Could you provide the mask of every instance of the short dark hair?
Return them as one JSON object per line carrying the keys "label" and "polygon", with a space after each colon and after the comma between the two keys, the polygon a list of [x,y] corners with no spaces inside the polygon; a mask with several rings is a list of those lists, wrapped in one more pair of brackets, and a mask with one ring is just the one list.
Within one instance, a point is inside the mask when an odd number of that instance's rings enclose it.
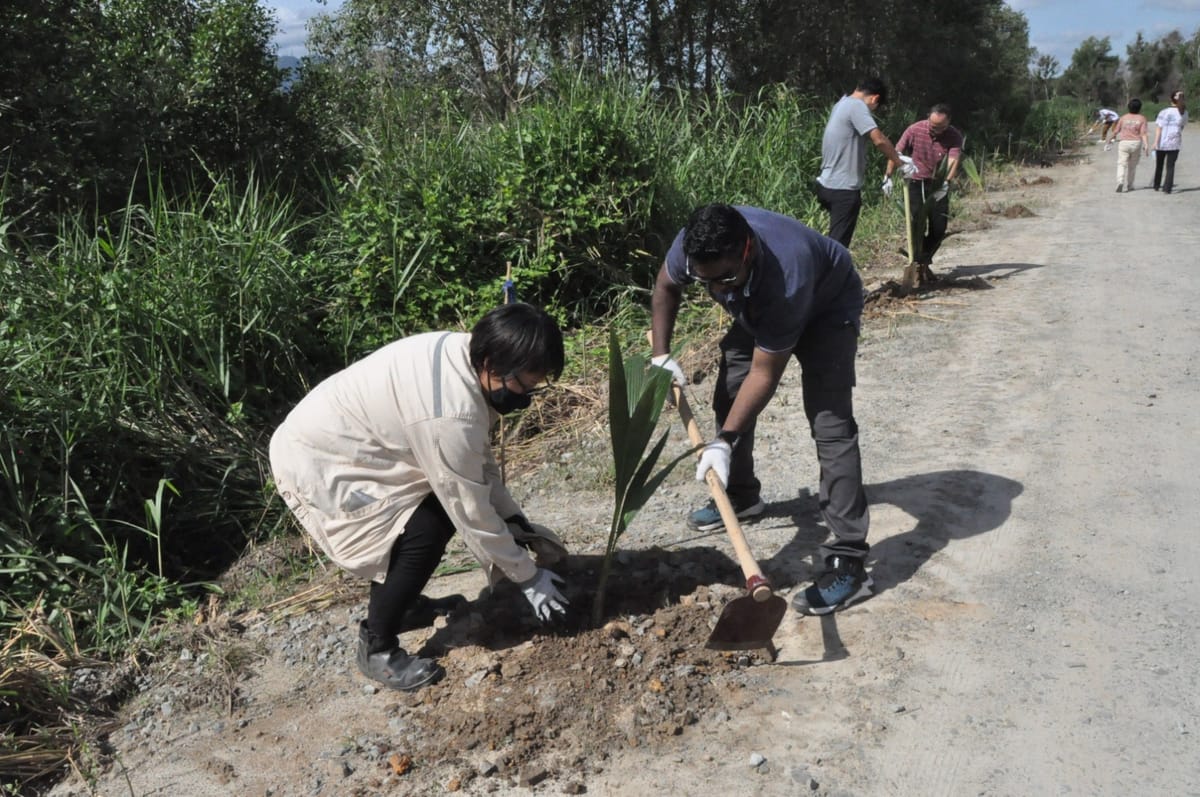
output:
{"label": "short dark hair", "polygon": [[741,255],[751,231],[748,222],[735,207],[725,204],[710,204],[694,209],[687,222],[683,242],[683,250],[686,257],[701,263],[711,262],[724,257]]}
{"label": "short dark hair", "polygon": [[1129,101],[1127,107],[1130,113],[1139,113],[1142,107],[1142,101],[1138,98],[1134,98]]}
{"label": "short dark hair", "polygon": [[877,95],[879,104],[886,104],[888,97],[886,86],[882,80],[877,77],[871,76],[860,79],[856,87],[856,91],[861,92],[866,95]]}
{"label": "short dark hair", "polygon": [[556,378],[561,374],[565,361],[563,337],[555,320],[542,309],[526,303],[517,302],[496,307],[481,318],[472,329],[469,350],[471,365],[479,371],[486,365],[493,371],[503,375],[528,371]]}
{"label": "short dark hair", "polygon": [[944,115],[951,118],[951,109],[948,103],[936,103],[931,107],[930,112],[931,115],[935,113]]}

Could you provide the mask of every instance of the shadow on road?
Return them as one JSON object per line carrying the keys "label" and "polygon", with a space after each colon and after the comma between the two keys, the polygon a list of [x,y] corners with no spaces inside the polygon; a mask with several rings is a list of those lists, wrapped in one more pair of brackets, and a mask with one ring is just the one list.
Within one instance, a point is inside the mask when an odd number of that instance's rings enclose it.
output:
{"label": "shadow on road", "polygon": [[1028,270],[1044,268],[1044,265],[1024,263],[995,263],[993,264],[963,265],[955,266],[945,273],[945,278],[952,279],[967,279],[975,277],[987,277],[992,281],[1006,279]]}
{"label": "shadow on road", "polygon": [[[875,582],[875,593],[879,594],[911,578],[921,566],[953,540],[964,539],[1000,528],[1010,515],[1013,501],[1023,490],[1021,483],[1002,476],[973,470],[942,470],[869,485],[865,488],[871,505],[889,504],[900,509],[917,521],[912,528],[880,539],[872,534],[868,564]],[[819,524],[820,512],[817,498],[805,489],[797,499],[768,506],[768,516],[790,515],[798,530],[791,541],[761,565],[778,589],[786,589],[812,577],[811,567],[804,564],[807,558],[817,556],[819,546],[826,536],[826,529]]]}
{"label": "shadow on road", "polygon": [[968,538],[1000,528],[1011,514],[1013,501],[1023,492],[1023,486],[1017,481],[993,474],[969,470],[946,470],[911,476],[867,486],[868,501],[872,504],[891,504],[916,519],[916,525],[910,529],[874,542],[868,560],[875,583],[875,593],[879,594],[907,580],[938,551],[946,547],[951,541]]}

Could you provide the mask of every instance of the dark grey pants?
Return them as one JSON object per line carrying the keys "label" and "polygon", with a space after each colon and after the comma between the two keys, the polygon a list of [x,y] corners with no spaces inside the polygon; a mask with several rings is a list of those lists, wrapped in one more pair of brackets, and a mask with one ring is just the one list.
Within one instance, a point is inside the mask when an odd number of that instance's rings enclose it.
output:
{"label": "dark grey pants", "polygon": [[[933,190],[930,181],[913,180],[908,183],[907,190],[909,191],[913,246],[916,251],[911,253],[913,262],[927,266],[931,265],[935,254],[946,236],[949,214],[949,194],[938,201],[932,199]],[[930,204],[928,213],[923,219],[922,210],[926,203]]]}
{"label": "dark grey pants", "polygon": [[[826,559],[835,555],[864,559],[868,550],[869,511],[863,484],[857,425],[853,416],[852,391],[855,381],[855,362],[858,332],[853,324],[839,327],[810,329],[802,336],[793,352],[802,367],[802,396],[811,436],[815,442],[819,467],[819,499],[822,516],[835,539],[821,547],[821,556]],[[741,385],[749,372],[754,348],[752,335],[735,322],[720,344],[722,355],[712,404],[718,431],[726,418]],[[758,498],[761,484],[754,474],[754,424],[748,429],[741,429],[742,436],[732,458],[728,490],[731,500],[740,505]]]}

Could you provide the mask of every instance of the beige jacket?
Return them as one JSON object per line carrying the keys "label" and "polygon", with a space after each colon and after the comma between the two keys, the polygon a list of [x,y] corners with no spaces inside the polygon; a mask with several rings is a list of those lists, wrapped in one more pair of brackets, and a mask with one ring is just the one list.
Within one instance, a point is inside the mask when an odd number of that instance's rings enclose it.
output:
{"label": "beige jacket", "polygon": [[324,380],[293,409],[270,440],[270,462],[278,490],[302,525],[334,563],[351,573],[380,582],[385,577],[391,549],[418,504],[433,492],[492,582],[501,573],[515,582],[525,581],[536,575],[536,565],[528,552],[516,544],[503,519],[522,512],[503,484],[490,444],[490,428],[499,417],[487,402],[469,358],[469,333],[433,332],[397,340]]}

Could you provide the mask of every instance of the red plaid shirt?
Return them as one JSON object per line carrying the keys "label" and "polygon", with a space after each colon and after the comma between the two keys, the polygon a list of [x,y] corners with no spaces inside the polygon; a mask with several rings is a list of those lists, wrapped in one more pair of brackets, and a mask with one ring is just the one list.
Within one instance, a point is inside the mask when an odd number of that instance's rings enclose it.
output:
{"label": "red plaid shirt", "polygon": [[896,151],[911,155],[917,168],[915,179],[931,179],[937,165],[943,158],[960,159],[964,141],[961,132],[951,125],[936,136],[931,133],[929,120],[922,120],[911,125],[906,129],[896,144]]}

